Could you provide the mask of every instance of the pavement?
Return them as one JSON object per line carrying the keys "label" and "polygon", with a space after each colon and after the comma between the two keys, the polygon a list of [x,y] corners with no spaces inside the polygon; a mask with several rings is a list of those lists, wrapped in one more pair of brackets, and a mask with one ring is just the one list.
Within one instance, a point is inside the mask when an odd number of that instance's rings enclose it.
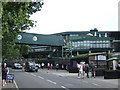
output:
{"label": "pavement", "polygon": [[[78,73],[69,73],[68,71],[64,70],[60,70],[56,71],[55,69],[46,70],[48,69],[41,69],[38,71],[43,72],[44,72],[56,75],[63,77],[67,77],[76,78],[78,77]],[[96,78],[87,78],[85,74],[85,79],[92,79],[102,81],[109,83],[113,83],[114,81],[114,84],[118,84],[119,79],[104,79],[104,76],[96,76]],[[91,76],[91,74],[88,75]]]}
{"label": "pavement", "polygon": [[2,87],[2,77],[1,66],[0,68],[0,90],[2,89],[3,90],[8,89],[12,88],[10,89],[14,88],[15,89],[16,88],[15,84],[15,80],[14,83],[10,82],[6,83],[4,87]]}
{"label": "pavement", "polygon": [[0,90],[2,89],[2,77],[1,66],[0,69]]}
{"label": "pavement", "polygon": [[54,69],[49,69],[51,70],[45,69],[40,69],[39,71],[48,73],[57,75],[66,77],[70,76],[69,77],[73,76],[71,77],[76,76],[77,76],[77,73],[69,73],[68,71],[64,70],[58,70],[58,71]]}

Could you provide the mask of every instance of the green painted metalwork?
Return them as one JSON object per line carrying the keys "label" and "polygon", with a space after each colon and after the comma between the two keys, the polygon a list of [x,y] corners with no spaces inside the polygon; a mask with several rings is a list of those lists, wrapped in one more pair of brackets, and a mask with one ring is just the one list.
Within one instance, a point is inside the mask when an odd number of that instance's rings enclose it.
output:
{"label": "green painted metalwork", "polygon": [[63,46],[64,42],[63,44],[63,37],[62,36],[52,35],[44,35],[40,34],[26,33],[20,33],[14,41],[15,42],[19,44],[24,44],[33,45],[48,46]]}
{"label": "green painted metalwork", "polygon": [[91,41],[102,40],[106,41],[104,40],[115,40],[113,38],[107,37],[88,37],[88,38],[76,39],[72,40],[73,42],[80,41],[85,41],[83,40]]}

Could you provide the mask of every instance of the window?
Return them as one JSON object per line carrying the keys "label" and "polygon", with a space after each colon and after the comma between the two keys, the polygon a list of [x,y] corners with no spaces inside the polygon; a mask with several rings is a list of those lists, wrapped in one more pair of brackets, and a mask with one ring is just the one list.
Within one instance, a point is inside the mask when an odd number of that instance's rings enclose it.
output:
{"label": "window", "polygon": [[103,44],[103,48],[107,47],[106,46],[106,44]]}
{"label": "window", "polygon": [[82,41],[85,43],[86,43],[86,41]]}
{"label": "window", "polygon": [[97,43],[94,41],[92,41],[92,43]]}
{"label": "window", "polygon": [[96,44],[92,44],[92,48],[96,48]]}
{"label": "window", "polygon": [[87,41],[87,43],[90,43],[90,41]]}
{"label": "window", "polygon": [[108,43],[111,42],[107,40],[106,42]]}
{"label": "window", "polygon": [[102,43],[102,41],[99,41],[99,43]]}
{"label": "window", "polygon": [[99,48],[99,44],[96,44],[96,48]]}
{"label": "window", "polygon": [[103,46],[103,44],[99,44],[99,47],[102,48]]}
{"label": "window", "polygon": [[94,41],[89,41],[89,43],[92,43]]}
{"label": "window", "polygon": [[99,43],[99,41],[96,41],[96,43]]}
{"label": "window", "polygon": [[106,41],[103,41],[104,44]]}

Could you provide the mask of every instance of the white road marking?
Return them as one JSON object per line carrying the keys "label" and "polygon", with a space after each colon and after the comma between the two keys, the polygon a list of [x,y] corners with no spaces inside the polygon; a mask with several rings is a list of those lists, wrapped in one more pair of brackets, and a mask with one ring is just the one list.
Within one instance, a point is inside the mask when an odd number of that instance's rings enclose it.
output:
{"label": "white road marking", "polygon": [[39,76],[37,76],[41,79],[45,79],[43,77]]}
{"label": "white road marking", "polygon": [[92,83],[94,85],[99,86],[101,86],[95,83]]}
{"label": "white road marking", "polygon": [[55,84],[57,83],[50,80],[46,80],[51,83]]}
{"label": "white road marking", "polygon": [[31,75],[36,76],[36,75],[31,73]]}
{"label": "white road marking", "polygon": [[14,79],[14,83],[17,90],[19,90],[18,86],[15,80]]}
{"label": "white road marking", "polygon": [[60,86],[63,88],[67,90],[70,90],[64,86]]}

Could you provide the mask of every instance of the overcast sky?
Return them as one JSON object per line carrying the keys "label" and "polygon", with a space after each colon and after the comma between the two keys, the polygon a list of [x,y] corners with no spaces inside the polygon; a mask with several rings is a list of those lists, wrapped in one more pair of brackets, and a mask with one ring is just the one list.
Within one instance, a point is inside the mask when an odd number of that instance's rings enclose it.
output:
{"label": "overcast sky", "polygon": [[36,13],[32,15],[30,19],[37,21],[36,25],[37,25],[36,27],[31,29],[32,30],[26,31],[32,33],[46,34],[50,34],[62,32],[71,31],[88,31],[91,29],[97,28],[100,31],[118,31],[118,1],[120,1],[120,0],[44,0],[44,4],[42,9],[40,10],[42,11],[36,12]]}

